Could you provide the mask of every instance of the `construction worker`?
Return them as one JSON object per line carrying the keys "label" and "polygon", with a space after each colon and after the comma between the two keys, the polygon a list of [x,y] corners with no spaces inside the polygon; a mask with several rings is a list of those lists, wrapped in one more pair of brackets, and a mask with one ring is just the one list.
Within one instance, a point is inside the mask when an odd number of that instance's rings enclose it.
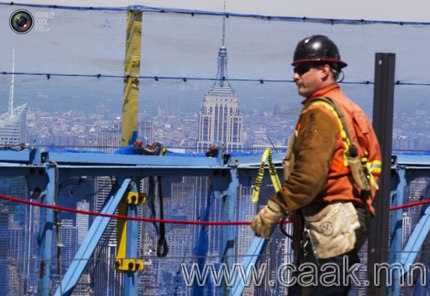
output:
{"label": "construction worker", "polygon": [[[379,144],[371,125],[362,109],[349,99],[341,90],[337,82],[342,69],[348,65],[341,59],[337,46],[327,36],[315,35],[301,40],[295,49],[293,63],[294,71],[293,78],[297,86],[298,92],[304,98],[301,112],[284,161],[284,180],[282,188],[276,195],[270,196],[268,202],[253,219],[251,226],[258,236],[269,238],[274,225],[287,214],[293,225],[293,236],[294,264],[298,271],[293,274],[292,284],[287,295],[347,295],[351,284],[345,277],[345,272],[351,271],[350,267],[359,262],[358,252],[367,235],[367,217],[375,215],[372,204],[378,185],[381,163]],[[325,263],[334,266],[339,273],[323,267]],[[306,279],[299,277],[306,274]]]}
{"label": "construction worker", "polygon": [[153,143],[147,141],[146,137],[138,137],[133,144],[134,152],[135,154],[144,155],[164,155],[165,152],[163,147],[162,144],[157,142]]}

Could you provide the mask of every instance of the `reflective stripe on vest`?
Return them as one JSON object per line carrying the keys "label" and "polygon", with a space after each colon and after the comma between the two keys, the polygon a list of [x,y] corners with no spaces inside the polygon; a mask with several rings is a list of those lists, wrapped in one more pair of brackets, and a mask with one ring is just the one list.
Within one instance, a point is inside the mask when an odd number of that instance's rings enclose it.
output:
{"label": "reflective stripe on vest", "polygon": [[[347,157],[351,143],[343,126],[342,120],[339,118],[338,114],[335,109],[332,105],[324,101],[318,101],[311,103],[309,107],[304,111],[302,113],[306,112],[310,106],[314,105],[323,107],[331,112],[335,118],[339,126],[343,143],[345,148],[343,154],[343,163],[345,167],[348,167],[348,159]],[[373,175],[375,173],[381,173],[381,167],[382,163],[380,160],[376,160],[369,162],[367,158],[368,152],[366,149],[364,152],[365,156],[361,160],[361,161],[367,172],[369,180],[369,184],[377,190],[380,189]]]}
{"label": "reflective stripe on vest", "polygon": [[366,169],[369,176],[369,184],[377,190],[379,189],[379,187],[373,175],[373,173],[377,173],[379,174],[381,173],[381,169],[382,163],[380,160],[374,160],[376,161],[369,162],[365,164]]}
{"label": "reflective stripe on vest", "polygon": [[[343,153],[343,163],[345,167],[349,167],[348,166],[347,154],[351,145],[350,139],[348,137],[343,126],[343,124],[333,106],[326,102],[322,101],[317,101],[312,103],[311,103],[309,107],[313,105],[321,106],[325,108],[330,111],[336,119],[337,122],[339,126],[343,143],[344,143],[345,149]],[[306,112],[308,108],[304,111],[305,112]]]}

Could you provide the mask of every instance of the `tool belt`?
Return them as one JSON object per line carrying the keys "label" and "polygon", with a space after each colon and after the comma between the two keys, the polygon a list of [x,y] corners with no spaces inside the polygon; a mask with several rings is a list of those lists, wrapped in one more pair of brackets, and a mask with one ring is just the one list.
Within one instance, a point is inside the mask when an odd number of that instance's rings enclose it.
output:
{"label": "tool belt", "polygon": [[361,234],[366,231],[366,214],[364,209],[357,209],[352,202],[334,202],[325,206],[316,213],[310,209],[302,209],[303,216],[305,221],[305,231],[309,237],[314,255],[318,259],[323,259],[342,255],[362,245],[365,235]]}

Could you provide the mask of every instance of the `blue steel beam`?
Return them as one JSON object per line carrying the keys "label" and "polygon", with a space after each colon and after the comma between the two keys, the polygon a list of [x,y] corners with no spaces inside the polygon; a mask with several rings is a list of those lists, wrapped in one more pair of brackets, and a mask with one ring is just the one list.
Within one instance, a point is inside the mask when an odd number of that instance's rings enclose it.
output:
{"label": "blue steel beam", "polygon": [[[208,251],[208,225],[201,225],[198,236],[196,240],[196,244],[193,251],[193,255],[197,258],[197,262],[199,270],[203,270],[206,263],[206,255]],[[209,218],[212,204],[212,200],[214,195],[212,186],[206,194],[206,207],[201,221],[209,221]],[[205,287],[199,285],[196,280],[193,285],[191,295],[196,296],[205,295],[205,290],[210,284]]]}
{"label": "blue steel beam", "polygon": [[89,164],[104,165],[133,165],[137,166],[141,165],[159,167],[168,166],[166,167],[185,166],[210,167],[217,167],[219,164],[216,158],[200,157],[191,157],[186,155],[182,156],[164,156],[142,155],[109,154],[99,153],[67,153],[49,152],[49,159],[55,161],[60,164],[67,164],[84,165]]}
{"label": "blue steel beam", "polygon": [[[239,183],[238,173],[236,168],[232,167],[230,171],[230,183],[227,190],[227,195],[223,197],[223,215],[222,220],[225,222],[231,222],[235,221],[236,206],[237,194]],[[233,265],[234,245],[235,240],[237,231],[235,226],[230,225],[223,228],[222,242],[221,246],[224,247],[223,258],[223,263],[227,264],[228,270],[232,270],[231,269]],[[229,295],[231,287],[226,286],[224,290],[225,291],[225,295]]]}
{"label": "blue steel beam", "polygon": [[[225,162],[220,155],[216,158],[202,157],[184,154],[180,156],[163,156],[165,157],[142,155],[114,154],[91,152],[80,153],[47,151],[32,149],[34,150],[14,151],[0,151],[0,168],[7,168],[7,170],[0,170],[0,175],[28,175],[37,174],[37,167],[33,167],[41,162],[46,162],[48,159],[57,163],[62,176],[95,175],[111,175],[128,177],[137,176],[158,176],[181,175],[207,176],[212,174],[214,170],[229,170],[230,164],[236,166],[240,171],[255,170],[259,165],[261,161],[261,155],[256,155],[233,156]],[[273,158],[274,162],[279,166],[282,161],[283,155],[274,153]]]}
{"label": "blue steel beam", "polygon": [[[34,164],[34,158],[40,158],[40,153],[46,153],[50,159],[60,164],[68,164],[76,166],[91,165],[99,166],[104,165],[115,165],[124,166],[129,165],[134,166],[142,165],[150,167],[175,167],[179,166],[190,167],[208,167],[213,168],[221,165],[218,158],[214,158],[200,157],[186,154],[179,156],[166,156],[162,157],[142,155],[114,154],[92,152],[84,151],[86,153],[72,152],[54,152],[56,151],[47,152],[33,149],[20,151],[4,150],[0,151],[0,167],[8,164]],[[396,164],[407,166],[430,167],[430,154],[417,152],[393,152]],[[261,162],[261,155],[255,153],[254,155],[232,156],[229,162],[237,165],[239,170],[249,168],[258,167]],[[285,153],[273,153],[272,156],[274,163],[281,163]]]}
{"label": "blue steel beam", "polygon": [[0,163],[0,176],[28,176],[43,175],[45,172],[45,168],[41,165],[33,166],[25,164]]}
{"label": "blue steel beam", "polygon": [[430,206],[426,205],[426,208],[423,215],[420,220],[415,226],[413,231],[409,238],[407,243],[404,249],[401,254],[400,258],[400,262],[403,266],[404,274],[400,276],[402,276],[408,272],[415,261],[416,257],[422,246],[424,241],[428,234],[430,229]]}
{"label": "blue steel beam", "polygon": [[[59,295],[70,296],[82,273],[105,230],[111,218],[105,217],[97,216],[91,226],[85,238],[76,254],[63,279],[61,284],[62,292],[59,286],[54,296],[61,296]],[[107,200],[101,212],[105,214],[114,214],[122,198],[129,188],[131,181],[130,179],[125,179],[118,191]]]}
{"label": "blue steel beam", "polygon": [[[390,241],[389,262],[390,264],[394,264],[400,261],[400,256],[402,236],[402,218],[403,210],[398,210],[391,213],[390,229],[391,237]],[[404,198],[404,191],[407,184],[405,168],[400,166],[397,170],[398,181],[395,192],[392,192],[392,199],[391,206],[399,206],[403,204]],[[390,296],[399,295],[400,289],[400,276],[398,270],[393,270],[393,285],[387,289],[388,295]]]}
{"label": "blue steel beam", "polygon": [[[210,173],[211,171],[220,170],[224,171],[231,168],[229,164],[221,164],[219,159],[200,157],[180,157],[170,156],[160,157],[154,156],[120,155],[89,153],[63,153],[49,152],[49,158],[59,163],[60,174],[62,174],[74,171],[70,174],[75,174],[88,175],[84,172],[89,172],[93,167],[101,175],[108,173],[108,175],[113,175],[130,176],[137,174],[141,176],[147,175],[176,175],[187,171],[187,175],[198,175],[201,170]],[[0,151],[0,167],[1,175],[8,175],[7,171],[13,171],[15,175],[20,170],[29,175],[36,174],[40,167],[30,166],[26,166],[27,161],[32,164],[31,159],[35,159],[35,156],[30,156],[30,151],[23,151],[19,152],[11,151]],[[406,170],[413,169],[428,169],[430,166],[430,156],[426,154],[422,155],[418,153],[410,154],[403,154],[396,155],[395,169],[398,165],[405,166]],[[229,162],[237,165],[237,171],[241,173],[252,172],[257,169],[260,162],[260,156],[254,155],[255,156],[232,157]],[[415,252],[423,245],[418,241],[423,239],[418,236],[425,236],[424,233],[418,234],[415,233],[421,228],[421,232],[423,232],[422,226],[429,215],[427,209],[419,224],[415,229],[405,249],[406,252]],[[400,260],[402,262],[414,262],[416,254],[412,260],[410,256],[403,254]],[[281,159],[281,155],[274,154],[274,159],[276,163]],[[414,240],[412,236],[417,236],[419,240],[415,239],[415,243],[411,243]],[[429,233],[427,228],[425,233]]]}
{"label": "blue steel beam", "polygon": [[[233,156],[230,163],[234,163],[237,167],[239,169],[256,168],[258,169],[261,164],[262,153],[258,154],[246,156]],[[285,152],[283,153],[276,153],[272,152],[272,160],[275,165],[277,164],[280,165],[282,164],[282,161],[285,156]]]}
{"label": "blue steel beam", "polygon": [[[150,167],[175,167],[179,166],[192,167],[217,167],[222,166],[223,162],[222,156],[216,157],[203,157],[190,154],[163,156],[163,157],[147,155],[119,154],[100,153],[84,151],[70,152],[61,152],[36,150],[10,151],[0,151],[0,162],[9,163],[34,163],[34,158],[40,158],[40,154],[59,164],[67,164],[79,166],[84,165],[118,165],[125,166],[129,165],[136,166],[142,165]],[[255,166],[259,166],[261,162],[261,154],[231,156],[230,162],[239,168],[243,168]],[[273,153],[272,158],[275,163],[281,163],[285,153]]]}
{"label": "blue steel beam", "polygon": [[255,236],[247,253],[244,258],[242,262],[241,268],[246,271],[246,278],[242,279],[239,275],[236,279],[230,294],[232,296],[241,296],[249,278],[252,271],[252,267],[254,267],[261,253],[264,249],[267,243],[266,239]]}
{"label": "blue steel beam", "polygon": [[427,169],[430,165],[430,154],[427,152],[420,153],[420,152],[401,152],[397,153],[393,153],[395,158],[396,164],[407,166],[427,167]]}
{"label": "blue steel beam", "polygon": [[[40,225],[38,241],[40,247],[38,263],[39,261],[39,272],[38,295],[45,296],[50,296],[50,283],[52,259],[53,227],[54,229],[54,209],[42,208],[40,216]],[[55,166],[49,163],[48,162],[45,166],[46,173],[48,177],[48,183],[45,190],[41,195],[43,203],[49,205],[55,205],[56,189],[58,185],[57,170]]]}
{"label": "blue steel beam", "polygon": [[30,163],[31,161],[31,156],[33,152],[31,151],[33,150],[14,151],[10,150],[4,150],[0,151],[0,162],[13,163]]}
{"label": "blue steel beam", "polygon": [[169,176],[209,176],[213,175],[215,170],[227,172],[229,168],[220,166],[218,167],[191,166],[161,167],[152,166],[154,167],[132,166],[79,166],[81,167],[59,165],[62,176],[100,176],[111,175],[129,177]]}

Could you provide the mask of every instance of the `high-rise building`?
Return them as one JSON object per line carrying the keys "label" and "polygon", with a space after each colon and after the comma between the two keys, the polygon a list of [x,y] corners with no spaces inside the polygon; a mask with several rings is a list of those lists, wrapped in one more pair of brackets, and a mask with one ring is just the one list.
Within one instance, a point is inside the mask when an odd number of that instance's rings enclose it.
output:
{"label": "high-rise building", "polygon": [[8,266],[8,244],[9,246],[8,239],[8,228],[9,212],[7,208],[0,203],[0,294],[4,295],[8,295],[8,284],[9,279]]}
{"label": "high-rise building", "polygon": [[[121,121],[120,117],[115,118],[109,125],[100,127],[97,132],[96,139],[96,146],[98,151],[102,151],[110,153],[114,152],[120,148],[121,136]],[[137,135],[146,137],[148,142],[153,142],[153,132],[154,126],[152,121],[144,120],[139,120],[137,128]]]}
{"label": "high-rise building", "polygon": [[23,286],[20,277],[19,273],[21,269],[20,267],[23,266],[23,236],[23,228],[17,222],[10,219],[8,227],[9,238],[8,259],[9,285],[8,289],[9,291],[9,295],[23,295]]}
{"label": "high-rise building", "polygon": [[100,128],[100,129],[97,134],[97,141],[96,146],[100,148],[98,150],[107,152],[111,153],[118,149],[120,146],[121,135],[121,131],[117,125],[119,125],[119,123],[115,123],[115,126],[104,127]]}
{"label": "high-rise building", "polygon": [[223,32],[222,45],[219,50],[218,57],[216,80],[203,99],[199,119],[197,147],[197,151],[205,151],[212,145],[216,143],[223,145],[228,150],[242,150],[244,142],[242,130],[243,118],[240,114],[239,109],[239,97],[228,81],[227,77],[227,49],[224,45],[225,27],[225,18],[223,24]]}
{"label": "high-rise building", "polygon": [[25,233],[23,242],[24,244],[24,257],[22,266],[22,270],[23,284],[26,295],[33,295],[37,291],[38,277],[33,277],[34,273],[33,272],[39,268],[38,262],[39,250],[37,238],[39,234],[39,227],[42,227],[40,222],[41,218],[40,207],[27,206],[26,213],[26,217],[24,233]]}
{"label": "high-rise building", "polygon": [[[77,227],[73,225],[73,219],[61,219],[61,226],[59,230],[59,234],[60,236],[59,241],[65,246],[61,250],[61,268],[63,271],[73,262],[74,256],[78,249],[78,245],[77,241],[78,235],[78,231]],[[53,243],[53,254],[57,255],[57,246]]]}
{"label": "high-rise building", "polygon": [[11,77],[9,99],[8,111],[5,113],[0,115],[0,144],[7,145],[12,145],[21,143],[25,141],[26,137],[26,104],[24,104],[15,108],[14,105],[14,78],[15,64],[14,53],[13,55],[12,75]]}
{"label": "high-rise building", "polygon": [[[90,271],[90,275],[94,284],[93,288],[95,296],[101,295],[114,296],[121,295],[124,279],[122,273],[116,272],[114,268],[113,268],[117,252],[117,220],[111,220],[98,244],[93,256],[93,264],[89,267]],[[98,212],[101,211],[108,197],[113,186],[113,181],[111,177],[97,177],[95,185],[94,209]]]}
{"label": "high-rise building", "polygon": [[153,137],[154,131],[154,124],[152,121],[144,120],[141,119],[138,124],[138,135],[146,137],[148,142],[152,142],[154,141]]}
{"label": "high-rise building", "polygon": [[[223,30],[222,45],[219,50],[217,64],[217,73],[215,81],[202,100],[201,109],[198,119],[197,151],[201,152],[205,151],[214,144],[222,145],[227,150],[242,150],[244,145],[243,132],[243,118],[239,111],[239,97],[234,89],[228,81],[227,64],[227,49],[224,45],[225,35],[225,19],[223,19]],[[223,198],[213,198],[209,179],[205,177],[195,177],[196,198],[197,202],[194,204],[194,208],[198,214],[197,220],[202,220],[219,221],[223,218],[222,214]],[[193,234],[195,241],[194,256],[209,256],[207,263],[220,263],[223,252],[222,239],[223,233],[222,228],[216,227],[201,228]],[[192,293],[203,293],[203,290],[197,289]]]}
{"label": "high-rise building", "polygon": [[[26,104],[14,108],[14,68],[15,70],[14,61],[14,55],[13,55],[12,78],[11,76],[8,110],[6,113],[0,115],[0,145],[16,145],[25,142],[26,136]],[[25,181],[24,178],[7,178],[2,179],[0,187],[0,193],[6,194],[19,197],[25,197],[26,191]],[[15,214],[15,220],[20,220],[23,224],[24,216],[22,210],[19,214],[17,210]]]}
{"label": "high-rise building", "polygon": [[[6,113],[0,115],[0,145],[16,145],[25,142],[26,136],[26,104],[14,108],[14,73],[12,75],[10,85],[10,89],[8,109]],[[0,193],[12,196],[21,197],[26,197],[27,189],[24,177],[4,177],[0,185]],[[15,215],[15,220],[21,223],[24,223],[24,206],[18,206],[8,203],[4,203],[10,206],[9,210]],[[14,72],[14,57],[13,62],[12,73]]]}
{"label": "high-rise building", "polygon": [[23,243],[22,234],[23,230],[20,224],[15,221],[10,219],[8,228],[9,232],[9,245],[8,256],[9,258],[13,258],[15,260],[23,260],[22,256],[23,250]]}
{"label": "high-rise building", "polygon": [[411,217],[407,214],[409,213],[403,213],[402,216],[402,243],[401,245],[403,250],[407,242],[412,231]]}
{"label": "high-rise building", "polygon": [[[81,245],[86,236],[88,232],[89,226],[89,216],[87,215],[81,214],[77,214],[76,217],[76,225],[78,232],[78,245]],[[89,208],[89,203],[85,200],[83,200],[77,203],[77,210],[89,211],[90,207]]]}
{"label": "high-rise building", "polygon": [[0,144],[5,145],[12,145],[19,144],[25,141],[26,135],[26,104],[14,108],[6,113],[0,115]]}
{"label": "high-rise building", "polygon": [[[12,74],[10,84],[10,89],[8,107],[8,111],[0,115],[0,145],[4,146],[17,145],[26,142],[26,113],[27,111],[26,104],[14,108],[14,80],[15,60],[13,55]],[[21,277],[25,279],[28,278],[28,273],[24,274],[24,262],[28,262],[28,257],[22,258],[24,254],[19,254],[20,261],[6,262],[6,257],[0,255],[0,287],[0,293],[5,292],[2,294],[13,295],[11,291],[2,290],[7,288],[8,278],[13,280]],[[15,223],[26,229],[25,235],[21,230],[12,234],[19,236],[13,239],[23,241],[29,237],[28,228],[24,225],[29,222],[26,218],[27,207],[25,206],[10,202],[2,201],[0,205],[4,211],[7,211]],[[27,189],[26,182],[24,177],[3,177],[0,186],[0,193],[11,196],[25,198],[27,195]],[[7,251],[8,247],[7,245],[3,247],[0,241],[0,249]],[[6,222],[4,230],[8,236],[8,225]],[[13,282],[10,282],[10,288],[15,290]],[[26,255],[28,252],[24,252]]]}
{"label": "high-rise building", "polygon": [[94,295],[94,294],[91,288],[91,276],[88,274],[82,274],[76,286],[73,291],[73,295],[76,296],[90,296]]}

